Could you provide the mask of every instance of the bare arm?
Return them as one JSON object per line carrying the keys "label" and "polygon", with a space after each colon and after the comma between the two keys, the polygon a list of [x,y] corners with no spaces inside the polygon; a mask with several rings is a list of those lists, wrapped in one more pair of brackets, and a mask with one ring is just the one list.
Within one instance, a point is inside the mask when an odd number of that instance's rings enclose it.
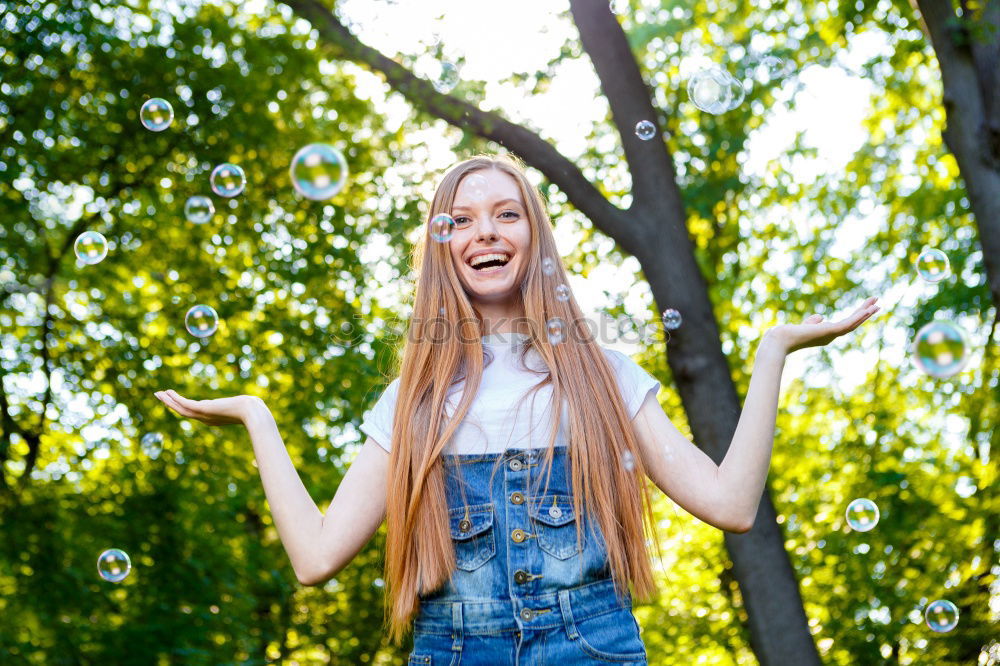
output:
{"label": "bare arm", "polygon": [[345,567],[370,539],[383,520],[386,503],[386,475],[388,467],[388,453],[369,437],[349,468],[325,514],[321,513],[303,484],[290,458],[271,413],[263,401],[256,397],[242,396],[209,400],[189,400],[172,391],[157,392],[157,397],[179,414],[213,425],[244,424],[250,435],[258,468],[275,526],[298,579],[303,585],[317,585],[332,577]]}
{"label": "bare arm", "polygon": [[825,345],[840,335],[852,331],[878,311],[874,297],[867,299],[853,314],[838,322],[822,322],[823,316],[812,315],[799,325],[782,325],[768,331],[762,338],[758,348],[746,400],[734,436],[724,460],[717,466],[711,458],[692,443],[672,424],[654,397],[648,397],[632,422],[639,441],[645,467],[650,478],[661,490],[691,514],[718,528],[735,532],[746,532],[752,527],[766,480],[773,444],[781,376],[787,354],[802,348]]}

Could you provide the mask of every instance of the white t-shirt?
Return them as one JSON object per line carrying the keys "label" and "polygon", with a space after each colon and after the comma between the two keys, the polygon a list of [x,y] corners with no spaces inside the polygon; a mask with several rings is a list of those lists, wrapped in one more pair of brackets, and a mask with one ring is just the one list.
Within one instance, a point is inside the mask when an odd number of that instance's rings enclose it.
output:
{"label": "white t-shirt", "polygon": [[[546,375],[531,372],[520,364],[520,345],[528,337],[521,333],[485,335],[483,345],[494,358],[484,368],[479,389],[466,415],[445,450],[447,454],[472,454],[499,453],[509,448],[535,448],[547,446],[551,421],[552,385],[543,387],[530,396],[524,397],[531,388],[545,379]],[[634,418],[649,392],[658,392],[660,382],[623,353],[602,347],[615,373],[629,418]],[[390,383],[374,406],[365,414],[360,429],[386,450],[390,449],[393,416],[400,381],[398,377]],[[450,388],[446,399],[445,414],[452,417],[460,400],[465,381],[461,380]],[[568,405],[564,402],[563,414],[555,446],[568,446]],[[532,349],[524,359],[528,367],[541,370],[546,367],[540,355]]]}

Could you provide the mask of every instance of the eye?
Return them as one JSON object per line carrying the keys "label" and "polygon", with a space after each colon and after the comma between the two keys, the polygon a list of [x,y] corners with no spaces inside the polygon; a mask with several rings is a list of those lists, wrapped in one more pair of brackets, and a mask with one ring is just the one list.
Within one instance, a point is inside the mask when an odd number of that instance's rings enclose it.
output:
{"label": "eye", "polygon": [[505,212],[501,213],[501,217],[505,216],[506,215],[510,215],[514,217],[512,218],[506,218],[509,219],[515,219],[520,217],[519,214],[513,211],[503,211]]}
{"label": "eye", "polygon": [[452,217],[455,222],[456,226],[462,226],[469,223],[469,218],[464,216]]}

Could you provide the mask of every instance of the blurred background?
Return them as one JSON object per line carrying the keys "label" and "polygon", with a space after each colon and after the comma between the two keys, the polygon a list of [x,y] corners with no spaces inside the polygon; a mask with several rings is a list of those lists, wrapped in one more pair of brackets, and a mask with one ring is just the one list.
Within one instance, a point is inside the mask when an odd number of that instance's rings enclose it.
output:
{"label": "blurred background", "polygon": [[[1000,367],[996,344],[1000,242],[1000,112],[987,73],[996,71],[1000,3],[870,1],[536,1],[380,0],[237,2],[67,0],[0,3],[0,662],[7,664],[398,664],[408,648],[383,638],[382,529],[353,563],[322,587],[298,585],[272,523],[245,429],[205,427],[170,414],[152,393],[168,387],[195,399],[250,393],[266,400],[312,498],[324,509],[364,438],[356,427],[390,379],[412,304],[411,252],[422,233],[432,188],[450,164],[479,152],[518,152],[545,195],[574,296],[590,317],[657,323],[669,303],[657,302],[645,276],[656,257],[631,257],[605,222],[583,213],[561,170],[510,138],[529,131],[584,176],[622,221],[634,211],[632,184],[643,176],[635,137],[671,160],[694,257],[703,276],[736,393],[745,396],[757,344],[766,328],[817,313],[836,319],[875,294],[884,310],[847,339],[790,355],[784,371],[769,489],[816,655],[829,664],[1000,664],[1000,484]],[[721,534],[658,496],[659,599],[635,607],[652,664],[776,664],[749,629],[753,621]],[[348,171],[343,188],[319,201],[302,196],[288,167],[301,147],[319,142],[337,147]],[[628,353],[664,384],[659,397],[670,418],[692,438],[662,336],[611,336],[598,342]],[[934,320],[961,332],[959,370],[934,373],[911,343]],[[642,73],[653,117],[613,114],[615,68]],[[848,526],[844,510],[856,498],[872,499],[881,516],[868,532]],[[924,614],[934,600],[950,600],[959,615],[954,629],[935,631]],[[132,567],[125,578],[98,572],[98,556],[111,547],[127,552]],[[246,188],[229,197],[209,174],[225,163],[241,166]],[[691,83],[725,74],[723,99],[699,99]],[[209,305],[217,317],[204,326],[185,317],[195,305]],[[141,106],[158,98],[171,106],[167,114],[140,116]],[[930,276],[917,259],[935,250]]]}

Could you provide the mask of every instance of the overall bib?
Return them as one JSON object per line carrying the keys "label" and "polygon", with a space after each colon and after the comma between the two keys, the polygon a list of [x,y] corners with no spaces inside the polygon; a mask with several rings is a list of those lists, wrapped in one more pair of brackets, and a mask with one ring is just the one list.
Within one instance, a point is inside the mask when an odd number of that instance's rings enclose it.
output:
{"label": "overall bib", "polygon": [[604,540],[596,523],[582,523],[582,542],[578,545],[569,479],[568,448],[556,446],[547,489],[541,472],[545,449],[509,449],[500,454],[443,456],[451,535],[455,549],[457,567],[449,582],[433,593],[421,597],[419,610],[414,623],[414,646],[409,658],[409,665],[456,666],[533,666],[587,664],[646,664],[646,656],[627,590],[618,598],[611,579]]}

